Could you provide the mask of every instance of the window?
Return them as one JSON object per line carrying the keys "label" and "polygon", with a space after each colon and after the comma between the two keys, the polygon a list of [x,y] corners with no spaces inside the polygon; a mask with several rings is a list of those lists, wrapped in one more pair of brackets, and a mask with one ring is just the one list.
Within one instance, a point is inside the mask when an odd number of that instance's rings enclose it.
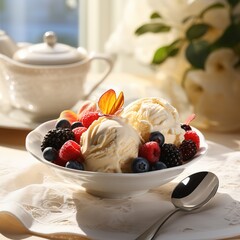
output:
{"label": "window", "polygon": [[81,46],[85,48],[89,51],[104,53],[104,46],[110,35],[117,25],[122,16],[123,10],[125,5],[128,0],[0,0],[0,29],[4,31],[16,42],[27,42],[35,44],[44,41],[42,40],[43,34],[47,31],[54,31],[58,38],[58,42],[64,43],[74,47]]}
{"label": "window", "polygon": [[11,38],[17,42],[24,42],[37,43],[42,42],[42,36],[47,31],[54,31],[58,37],[58,41],[69,45],[76,46],[79,44],[79,0],[0,0],[0,28],[8,34]]}

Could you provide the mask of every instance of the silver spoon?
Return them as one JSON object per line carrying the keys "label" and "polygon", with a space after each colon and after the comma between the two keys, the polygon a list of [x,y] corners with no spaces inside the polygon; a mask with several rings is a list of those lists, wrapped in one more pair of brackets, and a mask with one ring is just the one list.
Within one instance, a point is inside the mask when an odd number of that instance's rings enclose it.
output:
{"label": "silver spoon", "polygon": [[217,191],[219,185],[219,181],[217,176],[211,172],[204,171],[202,172],[198,172],[191,175],[185,178],[177,185],[173,191],[171,196],[171,200],[173,204],[176,208],[173,210],[163,219],[162,218],[158,220],[144,232],[140,236],[135,239],[137,240],[150,240],[154,239],[157,233],[164,223],[175,213],[181,210],[189,212],[197,209],[203,206],[214,196]]}

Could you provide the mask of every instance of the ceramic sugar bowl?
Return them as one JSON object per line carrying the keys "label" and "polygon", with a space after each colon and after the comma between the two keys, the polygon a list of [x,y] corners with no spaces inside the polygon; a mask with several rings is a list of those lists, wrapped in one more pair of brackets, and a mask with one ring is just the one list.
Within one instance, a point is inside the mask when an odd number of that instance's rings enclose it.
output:
{"label": "ceramic sugar bowl", "polygon": [[[14,53],[12,58],[0,53],[0,60],[2,75],[6,85],[12,107],[19,109],[28,114],[32,121],[40,122],[57,117],[62,110],[71,108],[80,100],[85,100],[106,78],[111,71],[113,66],[112,60],[108,57],[102,54],[89,53],[83,48],[74,48],[65,44],[57,43],[57,36],[52,32],[46,32],[44,35],[44,43],[28,46],[20,48]],[[92,86],[89,92],[85,94],[84,87],[87,76],[90,70],[91,64],[93,60],[97,60],[106,62],[106,70],[103,75],[94,86]]]}

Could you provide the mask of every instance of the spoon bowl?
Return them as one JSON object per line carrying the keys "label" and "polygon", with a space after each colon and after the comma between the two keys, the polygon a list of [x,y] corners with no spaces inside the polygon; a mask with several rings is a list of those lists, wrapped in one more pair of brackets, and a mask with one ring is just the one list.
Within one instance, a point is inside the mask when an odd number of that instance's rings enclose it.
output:
{"label": "spoon bowl", "polygon": [[219,181],[216,175],[211,172],[208,172],[204,171],[202,172],[198,172],[191,175],[185,178],[177,185],[173,191],[171,196],[171,200],[173,204],[175,207],[185,211],[191,211],[199,208],[206,204],[215,194],[217,190],[219,185]]}
{"label": "spoon bowl", "polygon": [[181,210],[188,212],[198,209],[205,205],[216,194],[219,184],[219,180],[217,176],[212,172],[202,171],[203,172],[198,172],[191,175],[185,178],[179,183],[177,185],[173,191],[171,196],[171,200],[176,209],[172,210],[163,220],[162,218],[158,220],[137,238],[135,240],[150,240],[154,239],[159,230],[163,225],[172,215]]}

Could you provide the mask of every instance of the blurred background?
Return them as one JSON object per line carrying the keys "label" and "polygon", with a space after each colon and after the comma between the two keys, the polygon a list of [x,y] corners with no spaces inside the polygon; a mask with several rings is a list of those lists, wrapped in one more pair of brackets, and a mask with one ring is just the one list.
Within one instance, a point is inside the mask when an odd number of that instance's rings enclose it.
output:
{"label": "blurred background", "polygon": [[[53,31],[57,34],[59,42],[70,45],[74,47],[81,46],[90,51],[99,52],[105,52],[107,43],[112,34],[121,23],[126,7],[131,1],[125,0],[52,0],[0,0],[0,29],[5,31],[9,36],[17,42],[23,42],[38,43],[42,42],[42,36],[47,31]],[[128,72],[149,73],[149,66],[139,66],[139,63],[125,55],[117,54],[118,58],[113,71],[116,72]],[[102,66],[94,66],[92,70],[99,72]]]}
{"label": "blurred background", "polygon": [[[90,52],[106,53],[112,57],[115,61],[113,73],[127,73],[142,77],[152,84],[157,91],[167,95],[173,105],[181,112],[186,110],[189,106],[194,107],[194,112],[198,114],[199,127],[228,131],[240,128],[240,113],[233,108],[235,104],[240,102],[240,14],[240,0],[156,0],[29,0],[0,0],[0,29],[4,30],[7,34],[17,42],[29,42],[34,44],[41,42],[43,34],[47,31],[54,31],[58,37],[58,41],[75,47],[80,46],[85,48]],[[102,68],[101,64],[92,67],[92,71],[98,73]]]}

